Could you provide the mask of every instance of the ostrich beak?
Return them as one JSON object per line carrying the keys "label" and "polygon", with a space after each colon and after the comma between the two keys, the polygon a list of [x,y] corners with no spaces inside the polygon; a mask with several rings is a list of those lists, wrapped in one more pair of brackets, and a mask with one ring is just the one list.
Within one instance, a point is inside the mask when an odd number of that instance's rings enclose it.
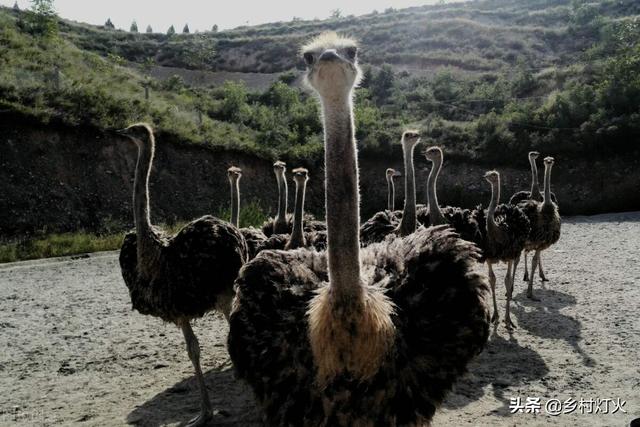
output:
{"label": "ostrich beak", "polygon": [[392,176],[395,177],[401,177],[402,175],[402,173],[398,171],[395,171]]}
{"label": "ostrich beak", "polygon": [[319,60],[324,61],[332,61],[339,60],[340,58],[334,49],[329,49],[325,51],[320,55]]}

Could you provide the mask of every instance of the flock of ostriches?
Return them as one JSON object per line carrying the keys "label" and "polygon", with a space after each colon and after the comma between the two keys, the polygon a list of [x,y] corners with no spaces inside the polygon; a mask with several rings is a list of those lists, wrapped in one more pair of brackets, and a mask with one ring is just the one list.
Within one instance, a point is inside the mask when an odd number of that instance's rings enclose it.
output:
{"label": "flock of ostriches", "polygon": [[[493,264],[507,262],[505,324],[513,329],[509,308],[517,266],[522,252],[534,251],[527,292],[530,299],[536,269],[544,281],[540,253],[560,238],[560,216],[549,185],[553,158],[544,158],[544,193],[539,191],[536,164],[537,152],[530,153],[533,181],[531,191],[516,193],[507,204],[500,204],[500,174],[494,170],[484,174],[493,192],[488,208],[465,209],[438,206],[436,187],[444,156],[439,147],[429,147],[425,155],[433,165],[428,180],[428,205],[416,205],[413,153],[421,138],[415,130],[403,133],[405,203],[402,211],[394,210],[394,169],[386,172],[389,191],[388,207],[360,226],[358,170],[351,95],[360,78],[355,42],[332,33],[322,34],[301,49],[307,66],[307,82],[318,95],[321,106],[325,140],[326,222],[320,222],[303,212],[308,171],[302,168],[292,170],[296,186],[294,216],[287,215],[286,165],[280,161],[273,164],[280,195],[277,215],[260,229],[239,227],[241,169],[233,167],[228,170],[231,192],[231,222],[208,215],[189,223],[172,236],[150,224],[148,182],[154,155],[154,137],[150,127],[140,123],[121,131],[139,147],[134,186],[135,231],[126,235],[119,260],[134,309],[176,324],[182,329],[200,388],[201,412],[191,425],[205,425],[214,414],[200,366],[200,346],[189,322],[216,308],[229,320],[228,350],[238,376],[250,383],[268,426],[414,426],[428,424],[449,389],[487,342],[491,322],[499,323]],[[484,261],[488,266],[488,278],[478,266]],[[489,304],[489,293],[493,298],[493,316]]]}

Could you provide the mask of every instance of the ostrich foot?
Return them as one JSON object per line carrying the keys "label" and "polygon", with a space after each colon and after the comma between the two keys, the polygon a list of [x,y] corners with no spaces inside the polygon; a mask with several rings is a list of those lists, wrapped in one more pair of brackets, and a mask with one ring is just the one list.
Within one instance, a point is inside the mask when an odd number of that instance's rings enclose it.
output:
{"label": "ostrich foot", "polygon": [[550,281],[546,278],[546,276],[541,275],[540,280],[542,282],[546,282]]}
{"label": "ostrich foot", "polygon": [[196,417],[192,419],[187,423],[187,427],[200,427],[208,425],[213,418],[213,413],[209,410],[205,411],[203,411]]}
{"label": "ostrich foot", "polygon": [[512,321],[510,317],[507,317],[505,320],[505,325],[507,329],[511,331],[511,330],[516,329],[517,329],[517,327]]}
{"label": "ostrich foot", "polygon": [[491,321],[494,324],[498,324],[499,322],[499,315],[497,311],[498,310],[495,310],[492,316]]}
{"label": "ostrich foot", "polygon": [[525,272],[524,276],[523,277],[523,281],[528,282],[529,280],[528,272]]}

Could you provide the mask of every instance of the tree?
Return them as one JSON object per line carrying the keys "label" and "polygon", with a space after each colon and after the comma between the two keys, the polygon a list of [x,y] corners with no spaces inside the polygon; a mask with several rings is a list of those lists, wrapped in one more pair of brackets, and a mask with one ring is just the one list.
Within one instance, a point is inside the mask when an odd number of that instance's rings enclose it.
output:
{"label": "tree", "polygon": [[247,109],[249,108],[247,104],[248,95],[246,87],[243,81],[237,82],[229,80],[224,83],[222,88],[223,100],[220,111],[225,119],[238,123],[241,123],[247,115]]}
{"label": "tree", "polygon": [[17,0],[14,4],[13,9],[16,11],[20,11],[19,4],[18,6]]}
{"label": "tree", "polygon": [[146,29],[146,33],[153,33],[153,30],[151,26],[149,24]]}
{"label": "tree", "polygon": [[376,99],[377,103],[380,104],[387,100],[390,95],[394,82],[395,78],[392,67],[388,64],[384,64],[376,75],[371,78],[370,88],[372,93]]}
{"label": "tree", "polygon": [[156,65],[155,60],[153,57],[147,57],[140,65],[140,67],[144,73],[144,74],[149,75],[154,66]]}
{"label": "tree", "polygon": [[211,30],[213,33],[217,33],[218,31],[218,25],[216,24],[214,24],[211,29]]}
{"label": "tree", "polygon": [[196,68],[204,69],[208,68],[212,64],[215,57],[215,51],[212,44],[204,35],[198,34],[193,36],[190,43],[185,43],[183,50],[183,54],[189,66]]}
{"label": "tree", "polygon": [[175,29],[173,25],[171,25],[167,31],[167,35],[169,35],[170,36],[175,34],[176,33]]}
{"label": "tree", "polygon": [[370,86],[372,79],[373,75],[371,66],[366,66],[364,67],[363,68],[363,72],[361,81],[359,86],[363,88],[367,88]]}
{"label": "tree", "polygon": [[58,23],[53,0],[31,0],[31,12],[28,16],[30,29],[32,33],[46,37],[53,37],[57,35],[58,31]]}
{"label": "tree", "polygon": [[105,23],[104,26],[105,28],[110,29],[115,29],[115,27],[110,18],[108,18]]}
{"label": "tree", "polygon": [[342,17],[342,13],[340,9],[335,9],[331,11],[331,15],[330,15],[332,19],[339,19]]}
{"label": "tree", "polygon": [[184,26],[182,32],[185,34],[189,34],[190,32],[188,24],[184,24],[186,25]]}
{"label": "tree", "polygon": [[130,28],[130,32],[134,33],[138,33],[138,27],[136,21],[134,20],[131,25]]}

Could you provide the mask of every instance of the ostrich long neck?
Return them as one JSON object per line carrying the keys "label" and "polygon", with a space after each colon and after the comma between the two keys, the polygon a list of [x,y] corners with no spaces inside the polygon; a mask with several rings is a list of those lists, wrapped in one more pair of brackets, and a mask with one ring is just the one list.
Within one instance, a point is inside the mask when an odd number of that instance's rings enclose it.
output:
{"label": "ostrich long neck", "polygon": [[303,230],[303,220],[305,196],[306,184],[306,179],[300,182],[296,179],[296,188],[295,203],[293,223],[292,232],[288,244],[288,249],[294,249],[305,245]]}
{"label": "ostrich long neck", "polygon": [[538,179],[538,173],[537,168],[536,161],[534,157],[529,157],[530,165],[531,165],[532,179],[531,192],[530,199],[537,200],[542,197],[542,194],[540,193]]}
{"label": "ostrich long neck", "polygon": [[155,150],[155,141],[153,135],[149,135],[149,139],[143,140],[137,140],[138,152],[138,156],[135,173],[133,202],[134,204],[134,218],[138,242],[147,238],[151,230],[149,202],[149,178]]}
{"label": "ostrich long neck", "polygon": [[427,192],[429,213],[431,225],[437,225],[444,224],[445,220],[440,210],[436,190],[437,179],[442,165],[442,159],[440,158],[433,161],[432,168],[429,174],[427,186],[428,186]]}
{"label": "ostrich long neck", "polygon": [[544,187],[543,204],[544,206],[548,206],[552,203],[551,199],[550,182],[550,178],[551,174],[552,164],[545,164]]}
{"label": "ostrich long neck", "polygon": [[276,218],[276,222],[281,223],[286,221],[287,204],[288,194],[288,189],[286,179],[283,172],[279,171],[276,172],[276,176],[278,184],[278,196],[279,194],[278,203],[278,210]]}
{"label": "ostrich long neck", "polygon": [[415,177],[413,161],[413,156],[415,144],[403,143],[404,164],[405,172],[405,201],[402,219],[399,227],[400,235],[405,236],[415,232],[417,220],[416,217],[416,202],[415,181]]}
{"label": "ostrich long neck", "polygon": [[389,176],[387,176],[388,192],[388,210],[392,212],[394,211],[395,194],[395,190],[394,186],[393,177]]}
{"label": "ostrich long neck", "polygon": [[496,182],[491,182],[491,191],[492,191],[490,204],[489,205],[487,215],[487,229],[498,227],[495,221],[495,214],[496,208],[499,202],[500,196],[500,179],[498,178]]}
{"label": "ostrich long neck", "polygon": [[351,93],[344,96],[335,97],[329,100],[322,99],[323,116],[325,133],[325,154],[326,210],[327,220],[329,281],[333,296],[340,301],[349,302],[362,296],[363,292],[360,281],[359,224],[359,197],[358,166],[353,122]]}
{"label": "ostrich long neck", "polygon": [[231,222],[234,226],[239,227],[239,206],[240,202],[239,185],[239,178],[230,178],[231,194]]}

